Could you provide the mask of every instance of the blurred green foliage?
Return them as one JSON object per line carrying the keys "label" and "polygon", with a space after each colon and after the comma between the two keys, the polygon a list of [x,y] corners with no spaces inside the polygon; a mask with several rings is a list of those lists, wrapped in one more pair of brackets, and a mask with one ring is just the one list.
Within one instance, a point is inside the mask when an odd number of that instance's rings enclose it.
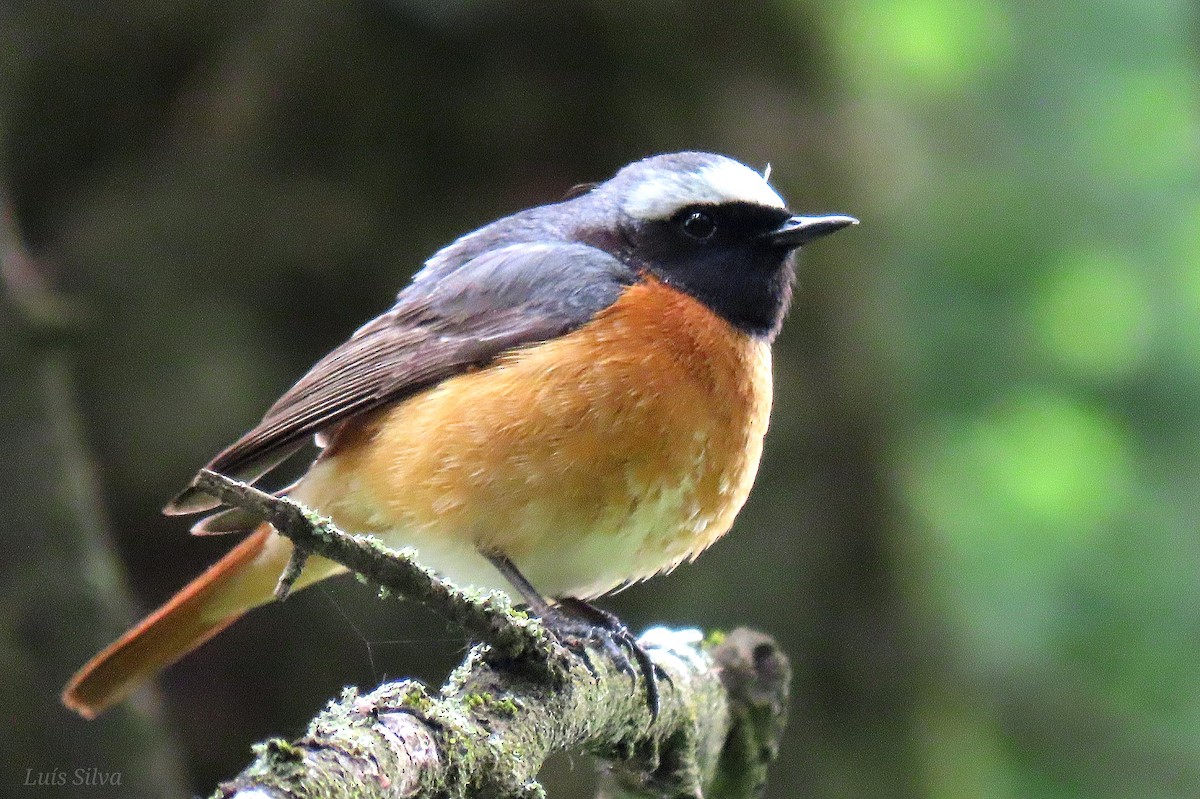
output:
{"label": "blurred green foliage", "polygon": [[[753,624],[778,636],[797,664],[793,720],[770,795],[1182,799],[1200,794],[1200,152],[1200,10],[1181,0],[1024,3],[1013,0],[793,0],[732,8],[724,3],[305,3],[124,3],[120,14],[43,2],[8,8],[1,56],[6,186],[28,243],[93,310],[93,325],[79,349],[86,415],[132,582],[147,605],[162,599],[225,545],[191,540],[155,512],[199,463],[253,420],[304,367],[383,306],[425,255],[454,236],[504,212],[545,200],[645,153],[698,146],[775,167],[776,182],[799,210],[854,212],[864,225],[805,254],[797,307],[777,347],[777,404],[760,482],[734,533],[698,563],[611,600],[632,623]],[[253,738],[294,731],[340,684],[413,671],[435,681],[460,654],[454,631],[343,586],[255,614],[167,676],[168,696],[200,790],[239,767]],[[580,774],[559,763],[550,783],[563,796],[588,790]]]}
{"label": "blurred green foliage", "polygon": [[1180,2],[1023,3],[982,0],[847,3],[831,15],[847,84],[865,182],[873,205],[863,218],[888,227],[872,257],[886,273],[875,287],[890,327],[879,338],[906,393],[905,410],[894,417],[891,460],[921,542],[917,561],[926,609],[946,622],[954,690],[937,681],[925,687],[922,736],[930,796],[1184,797],[1200,792],[1200,658],[1195,657],[1199,631],[1200,400],[1197,365],[1200,347],[1200,89],[1196,6]]}

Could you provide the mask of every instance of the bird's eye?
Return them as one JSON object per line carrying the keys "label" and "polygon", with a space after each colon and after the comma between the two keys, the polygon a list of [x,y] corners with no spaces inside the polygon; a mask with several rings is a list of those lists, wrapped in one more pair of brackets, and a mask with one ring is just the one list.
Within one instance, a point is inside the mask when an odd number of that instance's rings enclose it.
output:
{"label": "bird's eye", "polygon": [[702,241],[710,238],[716,230],[716,224],[711,215],[703,211],[696,210],[686,214],[682,219],[681,226],[684,233],[693,239]]}

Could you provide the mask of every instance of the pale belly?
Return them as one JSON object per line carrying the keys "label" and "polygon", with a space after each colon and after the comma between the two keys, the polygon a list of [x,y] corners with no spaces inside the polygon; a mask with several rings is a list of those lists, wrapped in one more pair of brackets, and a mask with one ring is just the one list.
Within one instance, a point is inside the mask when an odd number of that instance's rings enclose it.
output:
{"label": "pale belly", "polygon": [[[771,387],[769,345],[738,333],[695,307],[695,301],[658,286],[657,304],[624,309],[621,302],[579,332],[512,355],[484,370],[453,378],[369,419],[346,434],[309,472],[293,496],[327,514],[348,531],[375,534],[391,547],[416,547],[421,562],[459,584],[504,590],[511,588],[479,551],[504,553],[544,595],[590,598],[665,570],[695,556],[727,531],[748,495],[757,469],[770,408]],[[647,306],[659,308],[653,319],[639,318]]]}

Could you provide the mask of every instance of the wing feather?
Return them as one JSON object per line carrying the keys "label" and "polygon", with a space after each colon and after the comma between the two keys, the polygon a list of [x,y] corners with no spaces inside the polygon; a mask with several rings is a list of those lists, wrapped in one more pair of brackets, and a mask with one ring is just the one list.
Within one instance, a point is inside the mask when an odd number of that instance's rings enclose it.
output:
{"label": "wing feather", "polygon": [[[477,256],[436,282],[416,282],[401,294],[392,309],[358,329],[350,339],[323,358],[267,411],[260,423],[210,461],[206,468],[244,480],[255,481],[299,449],[310,436],[388,403],[396,402],[468,369],[483,367],[505,351],[558,337],[581,326],[616,299],[624,287],[636,279],[630,268],[609,254],[584,244],[515,244]],[[200,512],[218,507],[220,503],[189,487],[163,510],[172,515]]]}

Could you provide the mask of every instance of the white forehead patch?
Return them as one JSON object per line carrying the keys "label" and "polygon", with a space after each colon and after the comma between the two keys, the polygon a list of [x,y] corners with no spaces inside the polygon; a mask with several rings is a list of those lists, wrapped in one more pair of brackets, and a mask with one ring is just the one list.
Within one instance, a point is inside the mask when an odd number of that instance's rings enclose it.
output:
{"label": "white forehead patch", "polygon": [[665,172],[643,182],[631,191],[623,206],[625,213],[632,217],[644,220],[665,219],[688,205],[741,202],[785,209],[786,203],[768,183],[764,176],[735,161],[723,160],[691,172]]}

